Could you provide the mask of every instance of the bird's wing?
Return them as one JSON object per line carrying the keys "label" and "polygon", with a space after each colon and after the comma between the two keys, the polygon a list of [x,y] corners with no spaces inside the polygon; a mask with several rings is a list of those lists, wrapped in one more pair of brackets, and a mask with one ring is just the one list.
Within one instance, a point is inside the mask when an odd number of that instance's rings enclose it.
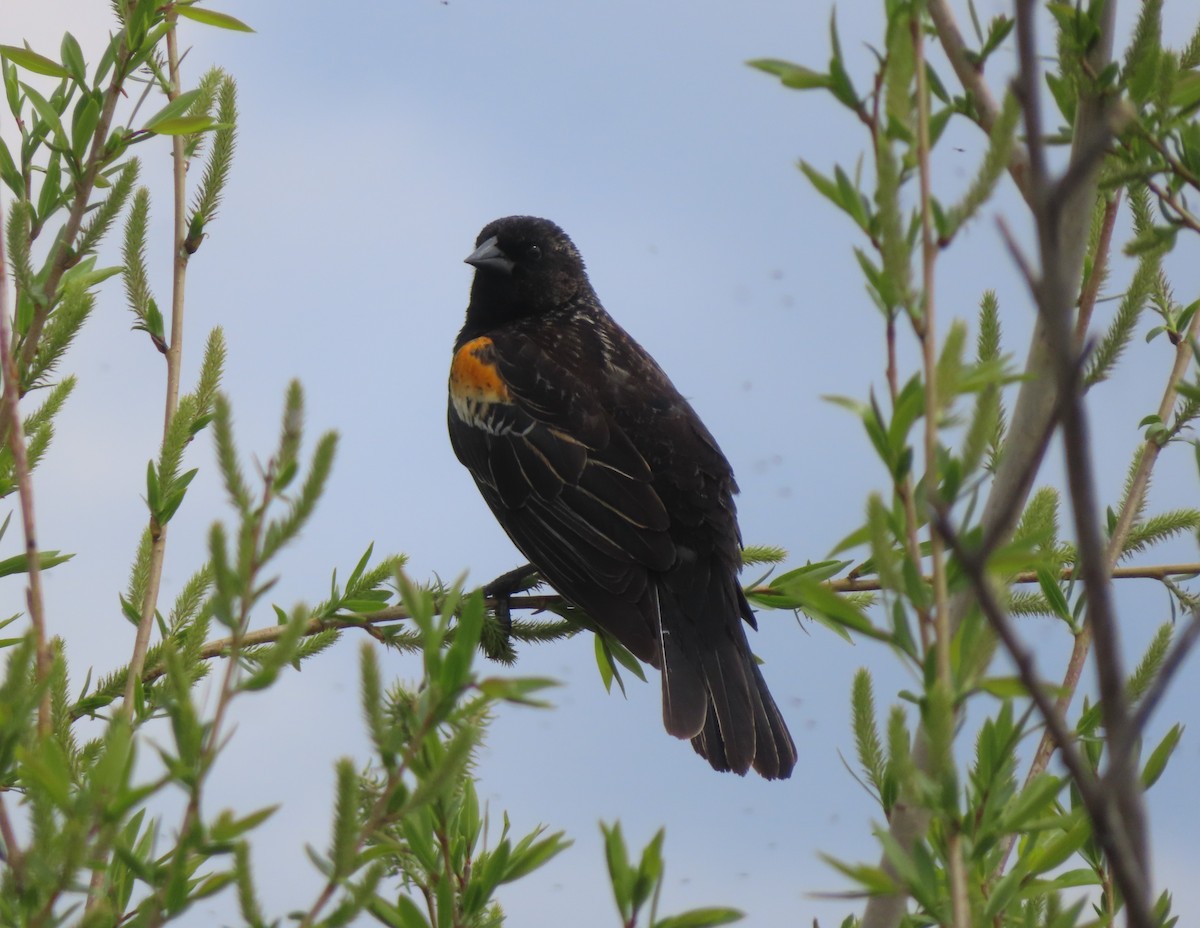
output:
{"label": "bird's wing", "polygon": [[647,592],[647,571],[667,571],[677,559],[668,513],[654,487],[649,466],[606,409],[595,391],[531,339],[518,332],[504,332],[469,340],[456,351],[451,367],[449,429],[456,456],[472,473],[483,494],[510,537],[552,585],[643,658],[657,663],[655,616]]}

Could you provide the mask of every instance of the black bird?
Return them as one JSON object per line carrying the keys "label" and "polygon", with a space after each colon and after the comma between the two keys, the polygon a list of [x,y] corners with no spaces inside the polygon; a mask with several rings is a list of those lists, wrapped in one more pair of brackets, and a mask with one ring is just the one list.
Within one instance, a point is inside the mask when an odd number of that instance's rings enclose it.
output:
{"label": "black bird", "polygon": [[464,260],[476,269],[465,323],[455,344],[449,383],[449,430],[452,446],[505,531],[545,580],[639,658],[662,671],[664,725],[670,734],[687,739],[714,768],[744,774],[751,766],[768,780],[789,777],[797,760],[793,740],[750,651],[742,622],[758,627],[738,580],[742,546],[733,496],[738,490],[729,464],[707,428],[657,364],[604,310],[588,279],[581,255],[566,234],[549,220],[518,216],[496,220],[479,232],[476,249]]}

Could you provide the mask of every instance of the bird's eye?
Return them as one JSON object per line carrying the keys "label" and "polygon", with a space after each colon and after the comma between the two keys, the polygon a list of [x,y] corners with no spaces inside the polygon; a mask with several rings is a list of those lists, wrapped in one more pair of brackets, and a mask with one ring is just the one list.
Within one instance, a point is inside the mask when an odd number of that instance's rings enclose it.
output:
{"label": "bird's eye", "polygon": [[527,257],[532,261],[538,261],[542,255],[542,250],[537,244],[531,244],[527,250]]}

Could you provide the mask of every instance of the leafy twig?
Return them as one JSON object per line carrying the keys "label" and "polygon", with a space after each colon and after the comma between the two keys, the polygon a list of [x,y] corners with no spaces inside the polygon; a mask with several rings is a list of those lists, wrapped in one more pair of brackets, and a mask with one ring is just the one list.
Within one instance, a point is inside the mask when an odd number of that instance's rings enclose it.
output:
{"label": "leafy twig", "polygon": [[[1110,856],[1115,878],[1124,895],[1132,925],[1148,928],[1152,923],[1147,890],[1145,831],[1140,783],[1130,760],[1128,742],[1132,738],[1105,545],[1099,522],[1095,480],[1090,457],[1089,433],[1071,316],[1075,290],[1062,241],[1062,215],[1079,194],[1093,189],[1091,181],[1111,136],[1106,102],[1093,92],[1081,94],[1072,159],[1066,175],[1057,182],[1051,181],[1041,134],[1040,79],[1035,32],[1035,3],[1023,0],[1016,5],[1016,28],[1019,63],[1017,90],[1024,110],[1030,159],[1030,201],[1037,228],[1041,269],[1035,296],[1046,331],[1062,408],[1063,442],[1082,579],[1088,596],[1087,622],[1095,639],[1101,708],[1115,766],[1110,768],[1117,821],[1093,818],[1103,836],[1128,841],[1130,853]],[[1088,54],[1088,63],[1097,74],[1111,57],[1115,3],[1102,7],[1099,36]]]}
{"label": "leafy twig", "polygon": [[1189,621],[1162,663],[1152,684],[1142,697],[1133,716],[1131,726],[1135,736],[1139,736],[1145,729],[1151,715],[1164,694],[1171,680],[1181,667],[1188,654],[1200,638],[1200,610],[1194,610]]}
{"label": "leafy twig", "polygon": [[[948,0],[928,0],[927,8],[936,30],[939,41],[955,73],[963,87],[970,93],[974,102],[979,125],[985,132],[990,133],[1001,111],[979,67],[971,58]],[[1014,144],[1010,155],[1009,168],[1010,175],[1020,191],[1028,198],[1028,152],[1022,145]]]}
{"label": "leafy twig", "polygon": [[[11,316],[8,305],[7,264],[4,236],[0,234],[0,362],[3,383],[2,414],[12,455],[20,502],[25,545],[26,567],[29,577],[27,604],[36,644],[36,674],[39,684],[48,677],[52,660],[47,636],[34,510],[33,492],[23,424],[20,414],[20,378],[12,340]],[[51,693],[47,686],[40,703],[38,717],[38,732],[44,736],[51,730]],[[0,209],[0,229],[4,228],[4,216]]]}
{"label": "leafy twig", "polygon": [[[1120,798],[1111,789],[1103,788],[1081,754],[1059,708],[1038,676],[1032,653],[1021,640],[996,598],[979,556],[965,549],[946,515],[940,512],[934,517],[940,531],[966,573],[983,614],[1011,656],[1026,689],[1042,715],[1049,733],[1093,823],[1095,837],[1113,865],[1114,873],[1129,906],[1131,922],[1149,927],[1153,921],[1135,922],[1136,909],[1131,897],[1145,899],[1145,888],[1136,884],[1142,877],[1141,866],[1127,831],[1121,824]],[[1149,918],[1148,908],[1144,915]]]}
{"label": "leafy twig", "polygon": [[[932,207],[933,195],[930,174],[930,135],[929,92],[924,49],[923,21],[918,15],[910,20],[915,62],[917,117],[917,151],[920,194],[921,247],[922,259],[921,323],[919,331],[922,347],[925,388],[924,445],[925,468],[926,507],[937,506],[936,500],[939,429],[939,396],[935,302],[935,271],[939,247],[933,224]],[[933,577],[936,662],[938,683],[949,703],[953,691],[952,640],[948,587],[942,535],[938,530],[930,530],[929,535],[930,559]],[[970,921],[970,904],[961,836],[957,828],[950,827],[947,834],[948,871],[953,928],[968,928]]]}
{"label": "leafy twig", "polygon": [[[1151,437],[1143,443],[1135,472],[1131,479],[1126,497],[1110,535],[1106,556],[1113,578],[1147,575],[1129,573],[1130,569],[1113,567],[1120,558],[1125,542],[1141,508],[1143,499],[1162,446]],[[1194,314],[1186,334],[1177,345],[1174,363],[1166,384],[1158,411],[1160,419],[1165,421],[1176,404],[1178,384],[1183,380],[1192,361],[1193,353],[1192,346],[1200,335],[1200,314]],[[1059,705],[1065,708],[1073,697],[1091,647],[1091,628],[1086,624],[1076,638],[1060,688]],[[1034,756],[1027,778],[1027,782],[1045,770],[1053,753],[1053,744],[1044,736]],[[1154,578],[1163,580],[1170,573],[1164,573]]]}
{"label": "leafy twig", "polygon": [[[311,637],[325,632],[358,629],[370,634],[379,627],[409,620],[412,616],[404,606],[396,605],[368,613],[309,619],[300,637]],[[485,599],[485,607],[494,612],[506,605],[511,609],[533,612],[558,611],[568,604],[561,596],[554,594],[495,597]],[[1200,575],[1200,563],[1118,567],[1113,573],[1114,578],[1163,580],[1170,577]],[[237,639],[238,646],[243,649],[277,643],[287,632],[287,625],[280,624],[246,631]],[[877,579],[834,579],[825,584],[832,591],[843,593],[880,591],[881,586]],[[235,646],[233,636],[208,641],[196,652],[199,660],[208,660],[230,656]],[[153,683],[165,674],[166,668],[160,663],[143,668],[141,676],[143,686]],[[1020,572],[1008,581],[1014,584],[1038,584],[1042,579],[1036,571]],[[766,585],[746,589],[748,595],[772,593],[773,587]],[[1058,578],[1066,582],[1075,576],[1074,568],[1063,568]],[[522,641],[520,625],[515,627],[515,637]],[[924,577],[923,582],[932,584],[932,578]],[[76,711],[73,718],[87,713]]]}
{"label": "leafy twig", "polygon": [[[170,341],[166,354],[167,377],[163,432],[164,443],[179,405],[180,372],[182,356],[185,285],[188,254],[184,246],[187,231],[186,218],[186,183],[187,163],[183,137],[177,134],[172,136],[172,156],[174,203],[172,306]],[[152,513],[150,519],[151,549],[147,579],[125,693],[124,712],[131,713],[136,686],[144,663],[155,618],[165,557],[167,527]],[[176,14],[171,12],[167,14],[168,29],[166,35],[169,75],[168,99],[174,101],[180,94],[179,59],[176,30]]]}

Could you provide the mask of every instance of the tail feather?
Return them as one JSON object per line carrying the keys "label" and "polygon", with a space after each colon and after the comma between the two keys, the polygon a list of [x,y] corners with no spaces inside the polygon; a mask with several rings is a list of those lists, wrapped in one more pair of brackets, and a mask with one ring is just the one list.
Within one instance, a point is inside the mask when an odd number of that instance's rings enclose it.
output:
{"label": "tail feather", "polygon": [[660,638],[664,727],[671,735],[682,739],[695,737],[705,725],[706,717],[712,714],[707,711],[709,700],[708,690],[698,662],[692,654],[685,653],[681,641],[681,636],[666,628],[660,617]]}
{"label": "tail feather", "polygon": [[751,692],[747,678],[745,661],[734,642],[728,642],[724,647],[701,654],[702,667],[708,690],[707,714],[714,717],[724,753],[724,764],[740,775],[747,773],[756,755],[756,728],[752,718],[755,700]]}
{"label": "tail feather", "polygon": [[[670,734],[691,740],[694,749],[718,771],[733,771],[743,776],[751,767],[766,779],[788,778],[797,762],[796,747],[750,651],[742,623],[743,614],[751,612],[734,578],[725,578],[701,571],[712,582],[705,598],[697,597],[696,576],[671,575],[658,585],[664,724]],[[685,595],[676,597],[676,589],[682,589]]]}
{"label": "tail feather", "polygon": [[716,711],[710,711],[700,732],[690,740],[694,750],[708,761],[716,771],[730,771],[745,774],[750,766],[766,779],[787,779],[791,775],[797,760],[796,748],[785,723],[758,669],[754,667],[756,686],[753,702],[753,724],[754,750],[752,760],[748,763],[739,760],[735,751],[731,751],[723,738]]}

